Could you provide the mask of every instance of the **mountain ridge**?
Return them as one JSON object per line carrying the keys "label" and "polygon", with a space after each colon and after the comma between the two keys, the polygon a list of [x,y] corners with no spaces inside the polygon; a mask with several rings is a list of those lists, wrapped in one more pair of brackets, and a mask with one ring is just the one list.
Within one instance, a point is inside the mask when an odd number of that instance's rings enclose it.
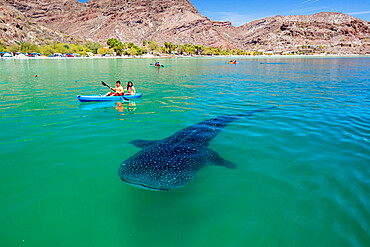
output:
{"label": "mountain ridge", "polygon": [[[308,44],[324,46],[332,52],[339,52],[364,54],[369,53],[370,26],[368,22],[359,19],[342,13],[324,12],[312,15],[275,16],[253,21],[237,27],[232,26],[230,22],[213,21],[199,13],[189,0],[91,0],[85,3],[74,0],[0,0],[0,5],[16,10],[26,19],[34,21],[36,32],[43,27],[48,29],[50,39],[60,39],[68,36],[70,40],[90,40],[102,43],[113,37],[123,42],[129,42],[140,43],[144,40],[152,40],[162,44],[166,42],[199,44],[207,46],[256,50],[261,49],[288,50],[291,48]],[[12,43],[21,38],[27,40],[29,36],[15,36],[2,34],[1,38],[7,42]]]}

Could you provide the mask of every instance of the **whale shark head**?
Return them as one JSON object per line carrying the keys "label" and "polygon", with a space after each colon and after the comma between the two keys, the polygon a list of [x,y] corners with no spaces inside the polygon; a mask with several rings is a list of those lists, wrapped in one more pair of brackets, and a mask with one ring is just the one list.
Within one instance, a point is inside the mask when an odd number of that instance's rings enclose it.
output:
{"label": "whale shark head", "polygon": [[127,160],[121,163],[118,174],[122,181],[133,186],[143,189],[159,191],[164,191],[185,186],[193,180],[195,173],[187,172],[187,169],[181,169],[177,166],[175,161],[170,164],[169,165],[168,160],[164,160],[151,158],[143,158],[142,156],[138,157],[133,156]]}

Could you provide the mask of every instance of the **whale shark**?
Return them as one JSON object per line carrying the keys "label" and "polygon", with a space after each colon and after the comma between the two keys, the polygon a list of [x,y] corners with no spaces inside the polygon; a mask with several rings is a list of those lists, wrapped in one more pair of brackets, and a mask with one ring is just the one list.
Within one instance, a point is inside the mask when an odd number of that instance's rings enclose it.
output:
{"label": "whale shark", "polygon": [[218,153],[208,148],[210,141],[216,137],[218,133],[230,123],[236,120],[244,117],[248,117],[255,113],[264,111],[275,107],[248,111],[244,113],[235,115],[224,115],[204,121],[181,130],[162,140],[134,140],[129,143],[143,149],[123,162],[122,162],[118,170],[118,174],[122,181],[136,187],[149,190],[162,191],[183,187],[192,181],[199,170],[207,165],[212,165],[221,166],[232,169],[236,168],[235,164],[222,158]]}

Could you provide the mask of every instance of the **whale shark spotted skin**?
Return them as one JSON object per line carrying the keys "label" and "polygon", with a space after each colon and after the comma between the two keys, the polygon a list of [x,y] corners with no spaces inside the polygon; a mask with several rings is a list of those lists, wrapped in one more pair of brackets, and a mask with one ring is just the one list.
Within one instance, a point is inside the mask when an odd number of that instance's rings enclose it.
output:
{"label": "whale shark spotted skin", "polygon": [[211,140],[216,137],[219,132],[230,123],[242,117],[248,117],[257,112],[261,112],[275,107],[249,111],[245,113],[236,115],[225,115],[210,119],[188,127],[179,131],[165,139],[156,141],[140,140],[131,141],[130,143],[143,149],[120,164],[118,172],[119,177],[125,182],[133,186],[144,189],[162,191],[183,187],[193,180],[197,171],[209,164],[226,167],[227,168],[233,169],[237,166],[229,161],[223,159],[214,151],[207,148]]}

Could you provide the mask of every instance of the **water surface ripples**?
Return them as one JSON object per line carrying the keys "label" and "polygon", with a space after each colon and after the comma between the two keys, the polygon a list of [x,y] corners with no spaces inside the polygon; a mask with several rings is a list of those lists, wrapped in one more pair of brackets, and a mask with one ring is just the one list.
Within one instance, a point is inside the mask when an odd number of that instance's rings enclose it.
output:
{"label": "water surface ripples", "polygon": [[[17,60],[0,60],[0,129],[0,186],[0,220],[5,223],[0,226],[0,237],[7,246],[21,245],[23,240],[31,246],[71,246],[78,242],[82,246],[254,246],[366,246],[370,241],[369,211],[370,169],[369,58],[240,58],[238,65],[229,65],[226,58],[174,58],[159,60],[167,67],[158,69],[147,66],[154,61],[145,59]],[[231,123],[208,146],[237,165],[236,170],[208,166],[200,171],[193,182],[184,188],[164,193],[158,193],[136,189],[121,182],[116,174],[119,164],[139,150],[128,143],[135,139],[157,140],[165,138],[180,130],[198,122],[224,114],[235,114],[272,106],[278,107]],[[116,80],[133,81],[138,91],[145,93],[141,100],[133,103],[79,103],[75,96],[79,94],[97,94],[106,92],[100,81],[113,85]]]}

